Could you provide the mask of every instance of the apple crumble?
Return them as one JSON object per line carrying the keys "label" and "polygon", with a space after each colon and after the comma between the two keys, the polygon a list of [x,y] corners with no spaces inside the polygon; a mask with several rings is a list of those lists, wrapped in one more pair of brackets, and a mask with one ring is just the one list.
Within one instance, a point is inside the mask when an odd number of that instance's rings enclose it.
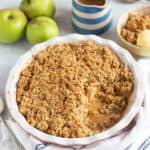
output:
{"label": "apple crumble", "polygon": [[51,45],[34,56],[32,63],[22,71],[17,86],[17,103],[20,111],[24,116],[30,125],[48,134],[62,137],[71,138],[85,137],[99,133],[111,127],[121,119],[128,104],[129,99],[134,87],[134,77],[129,67],[121,61],[119,57],[108,47],[97,44],[93,40],[88,40],[90,41],[74,42]]}
{"label": "apple crumble", "polygon": [[130,16],[129,17],[126,24],[122,29],[121,32],[121,36],[126,40],[132,44],[137,45],[137,40],[139,33],[140,33],[145,30],[150,30],[150,15],[140,16],[140,15],[136,13],[132,13],[128,15]]}

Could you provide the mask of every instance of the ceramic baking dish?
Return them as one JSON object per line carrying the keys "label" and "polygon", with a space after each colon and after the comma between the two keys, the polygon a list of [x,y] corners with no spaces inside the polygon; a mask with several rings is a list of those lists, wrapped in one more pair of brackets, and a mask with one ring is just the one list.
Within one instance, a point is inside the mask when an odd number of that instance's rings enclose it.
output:
{"label": "ceramic baking dish", "polygon": [[[111,137],[119,133],[125,128],[129,125],[129,123],[133,120],[140,109],[143,99],[144,92],[143,89],[143,85],[141,79],[140,72],[134,59],[129,53],[128,51],[120,47],[119,45],[112,41],[101,38],[97,36],[91,35],[86,35],[72,34],[67,36],[57,37],[49,40],[43,43],[34,46],[28,51],[23,55],[21,56],[9,74],[9,75],[6,87],[6,103],[12,117],[14,121],[16,121],[23,130],[29,134],[37,138],[42,141],[49,143],[53,143],[65,146],[72,146],[77,145],[79,146],[92,144]],[[51,135],[45,133],[31,126],[26,120],[23,115],[19,112],[18,107],[16,101],[16,88],[20,73],[22,69],[29,65],[32,60],[33,56],[48,46],[48,45],[58,43],[66,43],[72,41],[85,41],[87,40],[92,40],[99,44],[105,45],[111,47],[115,53],[119,56],[124,63],[129,65],[134,75],[135,81],[134,91],[130,97],[128,106],[123,117],[117,124],[105,131],[101,133],[92,136],[81,138],[66,138],[58,137]]]}

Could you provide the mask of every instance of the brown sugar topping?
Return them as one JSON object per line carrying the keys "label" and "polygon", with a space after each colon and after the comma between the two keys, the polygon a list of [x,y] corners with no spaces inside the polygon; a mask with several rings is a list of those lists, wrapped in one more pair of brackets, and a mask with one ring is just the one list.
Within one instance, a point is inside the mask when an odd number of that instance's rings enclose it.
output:
{"label": "brown sugar topping", "polygon": [[46,49],[35,55],[30,65],[21,72],[17,87],[17,103],[20,111],[32,126],[46,133],[57,136],[70,138],[81,137],[85,137],[99,133],[111,127],[121,119],[128,104],[129,97],[133,91],[134,83],[134,77],[129,67],[123,63],[109,47],[105,46],[99,45],[92,41],[86,41],[84,42],[72,42],[64,44],[49,45]]}

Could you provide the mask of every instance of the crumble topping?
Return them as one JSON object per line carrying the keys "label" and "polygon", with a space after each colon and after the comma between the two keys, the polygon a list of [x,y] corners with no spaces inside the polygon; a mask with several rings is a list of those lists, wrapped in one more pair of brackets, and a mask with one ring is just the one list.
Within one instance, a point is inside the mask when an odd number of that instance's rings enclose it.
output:
{"label": "crumble topping", "polygon": [[130,12],[129,17],[125,26],[122,28],[121,32],[121,36],[126,40],[132,44],[137,45],[137,40],[139,33],[140,33],[145,30],[149,30],[150,28],[150,15],[140,16],[139,14],[135,13],[131,13]]}
{"label": "crumble topping", "polygon": [[47,48],[35,55],[30,65],[28,66],[21,72],[17,87],[17,103],[20,111],[32,126],[48,134],[62,137],[71,138],[85,137],[99,133],[111,127],[121,119],[128,104],[129,97],[133,91],[134,83],[134,77],[129,67],[120,60],[120,59],[109,47],[97,44],[93,41],[89,40],[84,42],[72,42],[64,44],[49,45]]}

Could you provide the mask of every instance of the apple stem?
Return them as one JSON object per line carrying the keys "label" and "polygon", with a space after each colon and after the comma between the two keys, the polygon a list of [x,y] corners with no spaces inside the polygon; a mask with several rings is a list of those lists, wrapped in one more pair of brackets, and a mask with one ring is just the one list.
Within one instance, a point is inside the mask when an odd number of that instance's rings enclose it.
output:
{"label": "apple stem", "polygon": [[28,0],[28,3],[31,3],[32,0]]}
{"label": "apple stem", "polygon": [[11,15],[9,15],[8,18],[9,20],[13,20],[14,17]]}

